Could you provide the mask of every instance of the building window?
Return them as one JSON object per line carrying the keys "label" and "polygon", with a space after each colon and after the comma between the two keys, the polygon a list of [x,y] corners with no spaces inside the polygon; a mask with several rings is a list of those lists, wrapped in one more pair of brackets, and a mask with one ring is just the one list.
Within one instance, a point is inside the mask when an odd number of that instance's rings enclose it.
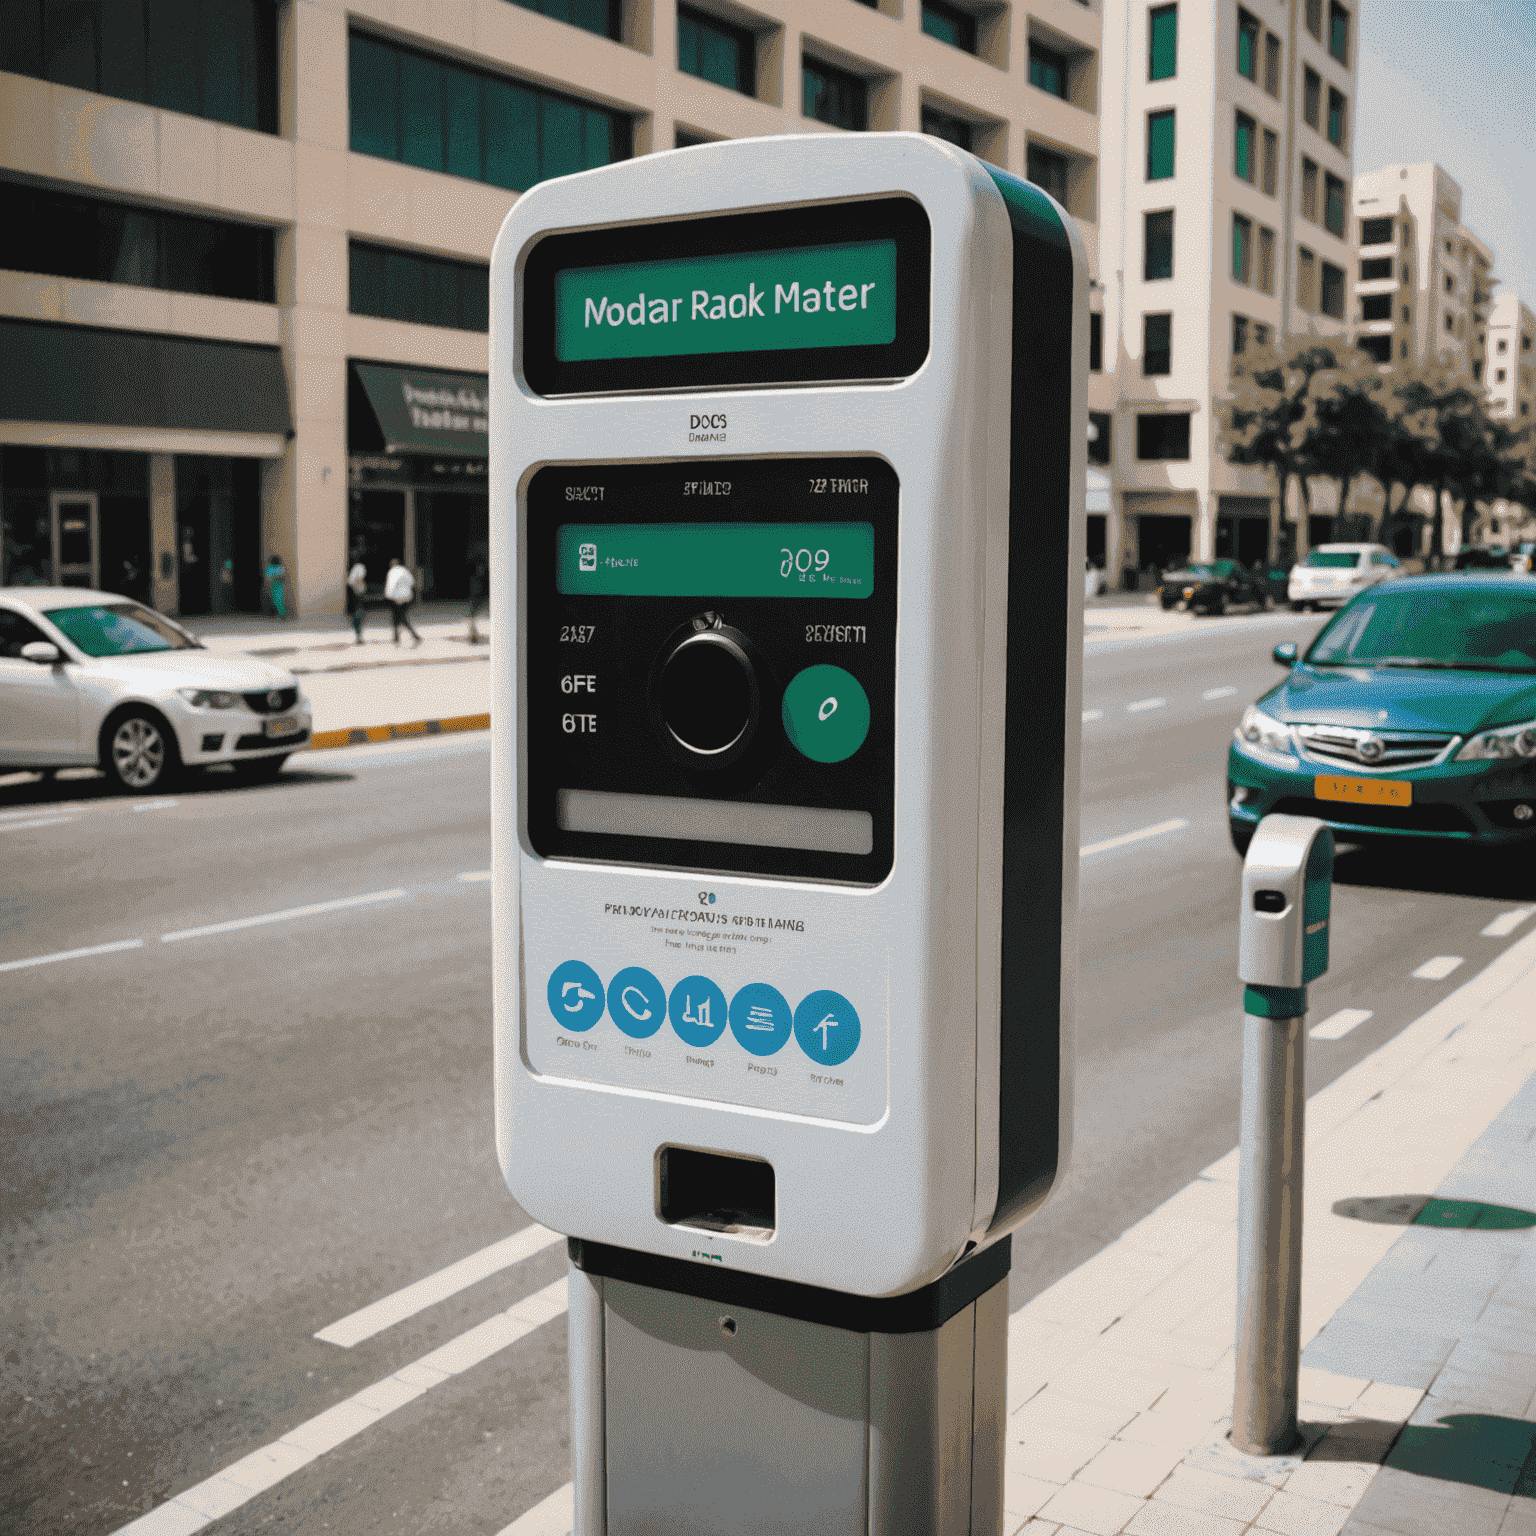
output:
{"label": "building window", "polygon": [[1237,66],[1238,73],[1256,83],[1258,79],[1258,61],[1261,30],[1259,20],[1241,8],[1238,13]]}
{"label": "building window", "polygon": [[803,60],[803,115],[837,127],[853,131],[865,131],[868,127],[868,83],[861,77],[806,56]]}
{"label": "building window", "polygon": [[1267,32],[1265,36],[1265,66],[1264,89],[1274,98],[1279,99],[1281,85],[1282,45],[1280,40],[1275,34]]}
{"label": "building window", "polygon": [[1504,338],[1499,338],[1496,343],[1496,352],[1500,355],[1507,353],[1508,341]]}
{"label": "building window", "polygon": [[678,67],[681,71],[750,96],[756,92],[756,40],[752,32],[704,13],[680,6],[678,10]]}
{"label": "building window", "polygon": [[1453,294],[1455,290],[1455,286],[1454,277],[1450,274],[1444,275],[1444,284],[1446,293]]}
{"label": "building window", "polygon": [[1389,334],[1357,338],[1357,346],[1380,364],[1390,363],[1392,354],[1392,340]]}
{"label": "building window", "polygon": [[1034,86],[1063,99],[1067,97],[1067,60],[1063,55],[1032,40],[1029,44],[1029,81]]}
{"label": "building window", "polygon": [[1411,311],[1409,305],[1403,305],[1401,311],[1401,319],[1404,324],[1410,323],[1411,319]]}
{"label": "building window", "polygon": [[1266,128],[1262,132],[1262,156],[1261,183],[1263,192],[1271,197],[1277,195],[1278,179],[1278,135],[1272,130]]}
{"label": "building window", "polygon": [[1142,370],[1144,376],[1167,376],[1171,371],[1171,313],[1161,313],[1144,315]]}
{"label": "building window", "polygon": [[1234,213],[1232,229],[1232,280],[1246,285],[1252,282],[1253,234],[1252,220],[1243,215]]}
{"label": "building window", "polygon": [[1303,155],[1301,163],[1302,178],[1301,189],[1301,211],[1303,217],[1314,223],[1319,221],[1320,207],[1319,195],[1320,173],[1318,165]]}
{"label": "building window", "polygon": [[0,181],[0,269],[263,303],[274,303],[274,231],[250,224],[197,217]]}
{"label": "building window", "polygon": [[349,308],[352,313],[412,323],[483,332],[488,330],[489,267],[482,263],[458,261],[353,240],[350,244]]}
{"label": "building window", "polygon": [[1322,38],[1322,0],[1305,0],[1305,25],[1308,32],[1319,42]]}
{"label": "building window", "polygon": [[1308,66],[1304,68],[1303,88],[1303,115],[1305,121],[1310,127],[1321,130],[1321,77]]}
{"label": "building window", "polygon": [[1304,312],[1313,313],[1317,308],[1316,281],[1316,258],[1313,252],[1301,246],[1298,250],[1297,279],[1297,304]]}
{"label": "building window", "polygon": [[1324,179],[1325,185],[1324,224],[1328,231],[1340,238],[1344,238],[1346,226],[1345,195],[1345,182],[1331,173],[1325,173]]}
{"label": "building window", "polygon": [[1335,0],[1331,0],[1329,11],[1329,33],[1328,46],[1330,54],[1340,63],[1348,68],[1349,60],[1349,45],[1350,13]]}
{"label": "building window", "polygon": [[0,70],[271,134],[278,132],[277,7],[266,0],[199,0],[180,5],[127,3],[123,0],[7,0],[0,29]]}
{"label": "building window", "polygon": [[1393,220],[1389,218],[1372,218],[1360,220],[1361,246],[1370,246],[1391,243],[1393,238],[1392,231]]}
{"label": "building window", "polygon": [[1339,148],[1344,148],[1346,129],[1346,98],[1338,91],[1330,87],[1328,108],[1327,135],[1329,141]]}
{"label": "building window", "polygon": [[615,41],[621,40],[621,0],[511,0],[517,6],[572,25]]}
{"label": "building window", "polygon": [[1105,467],[1112,462],[1112,416],[1108,413],[1089,411],[1090,432],[1088,447],[1088,461]]}
{"label": "building window", "polygon": [[1174,215],[1172,209],[1144,214],[1144,280],[1149,281],[1172,278],[1174,265]]}
{"label": "building window", "polygon": [[1393,258],[1389,257],[1363,258],[1360,263],[1360,281],[1374,281],[1392,278]]}
{"label": "building window", "polygon": [[1266,226],[1260,225],[1257,232],[1257,286],[1263,293],[1274,294],[1275,251],[1275,232]]}
{"label": "building window", "polygon": [[921,108],[921,132],[952,143],[968,151],[972,149],[974,133],[973,124],[925,105]]}
{"label": "building window", "polygon": [[1249,340],[1249,331],[1250,323],[1248,317],[1238,314],[1233,314],[1232,341],[1231,347],[1233,356],[1239,356],[1246,352]]}
{"label": "building window", "polygon": [[1148,78],[1153,81],[1174,78],[1177,70],[1177,5],[1164,5],[1149,11],[1149,55]]}
{"label": "building window", "polygon": [[1138,414],[1136,421],[1136,454],[1139,461],[1187,461],[1190,456],[1190,413],[1158,413],[1154,414]]}
{"label": "building window", "polygon": [[1392,317],[1392,297],[1389,293],[1362,297],[1361,302],[1361,320],[1366,321],[1390,321]]}
{"label": "building window", "polygon": [[1175,161],[1175,110],[1169,109],[1147,114],[1147,158],[1146,179],[1150,181],[1170,178],[1174,175]]}
{"label": "building window", "polygon": [[1246,113],[1239,111],[1235,115],[1235,129],[1233,170],[1236,177],[1251,183],[1256,179],[1256,140],[1257,126],[1255,120]]}
{"label": "building window", "polygon": [[520,191],[545,179],[628,159],[633,144],[630,118],[496,75],[477,71],[356,32],[350,42],[351,150]]}
{"label": "building window", "polygon": [[922,29],[926,34],[972,54],[977,51],[977,37],[976,18],[972,14],[939,0],[922,0]]}
{"label": "building window", "polygon": [[1066,156],[1031,141],[1026,145],[1026,179],[1045,190],[1063,207],[1067,206],[1070,164]]}
{"label": "building window", "polygon": [[1325,261],[1321,265],[1321,294],[1319,307],[1322,313],[1337,320],[1343,320],[1345,312],[1345,297],[1346,275],[1343,269]]}
{"label": "building window", "polygon": [[1500,368],[1495,371],[1494,379],[1495,383],[1501,384],[1505,382],[1507,377],[1507,369]]}
{"label": "building window", "polygon": [[1103,372],[1102,349],[1103,315],[1093,311],[1090,315],[1090,347],[1089,368],[1091,372]]}
{"label": "building window", "polygon": [[1444,327],[1447,332],[1453,333],[1455,329],[1455,321],[1453,315],[1448,313],[1444,315]]}

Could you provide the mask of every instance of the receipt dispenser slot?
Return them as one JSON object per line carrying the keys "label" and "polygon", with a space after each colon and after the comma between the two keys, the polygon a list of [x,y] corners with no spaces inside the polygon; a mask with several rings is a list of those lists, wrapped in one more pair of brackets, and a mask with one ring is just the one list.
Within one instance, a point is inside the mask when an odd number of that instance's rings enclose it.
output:
{"label": "receipt dispenser slot", "polygon": [[772,1236],[776,1221],[776,1190],[774,1168],[766,1161],[675,1147],[663,1147],[658,1154],[658,1210],[662,1220],[670,1224],[766,1241]]}

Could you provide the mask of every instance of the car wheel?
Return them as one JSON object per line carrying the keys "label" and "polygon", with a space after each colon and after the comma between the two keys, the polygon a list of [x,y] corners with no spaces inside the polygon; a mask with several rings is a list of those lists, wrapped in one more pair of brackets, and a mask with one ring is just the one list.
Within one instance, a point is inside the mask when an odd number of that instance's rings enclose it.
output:
{"label": "car wheel", "polygon": [[133,710],[111,720],[103,734],[102,768],[113,786],[126,793],[143,793],[166,788],[174,778],[180,765],[174,736],[159,716],[146,711]]}
{"label": "car wheel", "polygon": [[1239,858],[1245,858],[1252,840],[1255,828],[1247,824],[1229,819],[1229,834],[1232,846]]}
{"label": "car wheel", "polygon": [[246,781],[252,783],[266,783],[274,781],[287,761],[287,754],[277,756],[254,759],[237,765],[237,774]]}
{"label": "car wheel", "polygon": [[1305,609],[1305,604],[1301,602],[1292,600],[1289,603],[1289,610],[1294,613],[1302,613]]}
{"label": "car wheel", "polygon": [[1225,594],[1217,593],[1211,602],[1207,610],[1210,617],[1224,617],[1226,612],[1226,603]]}

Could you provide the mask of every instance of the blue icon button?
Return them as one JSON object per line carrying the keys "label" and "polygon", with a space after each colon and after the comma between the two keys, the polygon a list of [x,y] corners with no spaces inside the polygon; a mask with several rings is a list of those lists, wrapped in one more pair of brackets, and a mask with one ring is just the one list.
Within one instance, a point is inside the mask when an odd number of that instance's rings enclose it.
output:
{"label": "blue icon button", "polygon": [[552,1014],[563,1027],[576,1032],[584,1032],[597,1023],[604,1010],[604,988],[596,972],[582,961],[568,960],[556,968],[550,978],[547,989],[548,1003]]}
{"label": "blue icon button", "polygon": [[792,1015],[787,1001],[778,990],[768,984],[754,983],[741,988],[731,1002],[729,1020],[733,1034],[744,1049],[754,1056],[767,1056],[776,1053],[788,1040],[792,1027]]}
{"label": "blue icon button", "polygon": [[727,1024],[727,1003],[723,991],[710,979],[695,975],[686,978],[673,988],[670,998],[670,1017],[675,1031],[686,1044],[699,1048],[708,1047],[719,1039]]}
{"label": "blue icon button", "polygon": [[861,1030],[859,1018],[851,1003],[839,993],[829,990],[812,992],[799,1005],[794,1014],[794,1033],[801,1048],[812,1060],[823,1066],[836,1066],[848,1060],[854,1053],[859,1043]]}
{"label": "blue icon button", "polygon": [[662,985],[652,973],[640,967],[631,967],[620,971],[612,980],[608,989],[608,1012],[623,1033],[635,1039],[647,1038],[657,1031],[666,1017],[667,999]]}

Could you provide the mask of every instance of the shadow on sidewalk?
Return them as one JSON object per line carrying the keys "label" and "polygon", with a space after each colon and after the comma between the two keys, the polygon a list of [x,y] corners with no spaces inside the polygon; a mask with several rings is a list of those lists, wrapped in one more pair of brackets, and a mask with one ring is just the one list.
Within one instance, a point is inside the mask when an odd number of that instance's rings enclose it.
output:
{"label": "shadow on sidewalk", "polygon": [[1334,1202],[1331,1214],[1376,1224],[1490,1231],[1517,1230],[1536,1226],[1536,1213],[1521,1208],[1461,1199],[1446,1199],[1425,1195],[1390,1195],[1370,1197],[1353,1197]]}
{"label": "shadow on sidewalk", "polygon": [[1474,1413],[1451,1413],[1436,1418],[1433,1423],[1406,1425],[1382,1465],[1401,1472],[1483,1488],[1497,1493],[1536,1498],[1536,1424],[1497,1415]]}

